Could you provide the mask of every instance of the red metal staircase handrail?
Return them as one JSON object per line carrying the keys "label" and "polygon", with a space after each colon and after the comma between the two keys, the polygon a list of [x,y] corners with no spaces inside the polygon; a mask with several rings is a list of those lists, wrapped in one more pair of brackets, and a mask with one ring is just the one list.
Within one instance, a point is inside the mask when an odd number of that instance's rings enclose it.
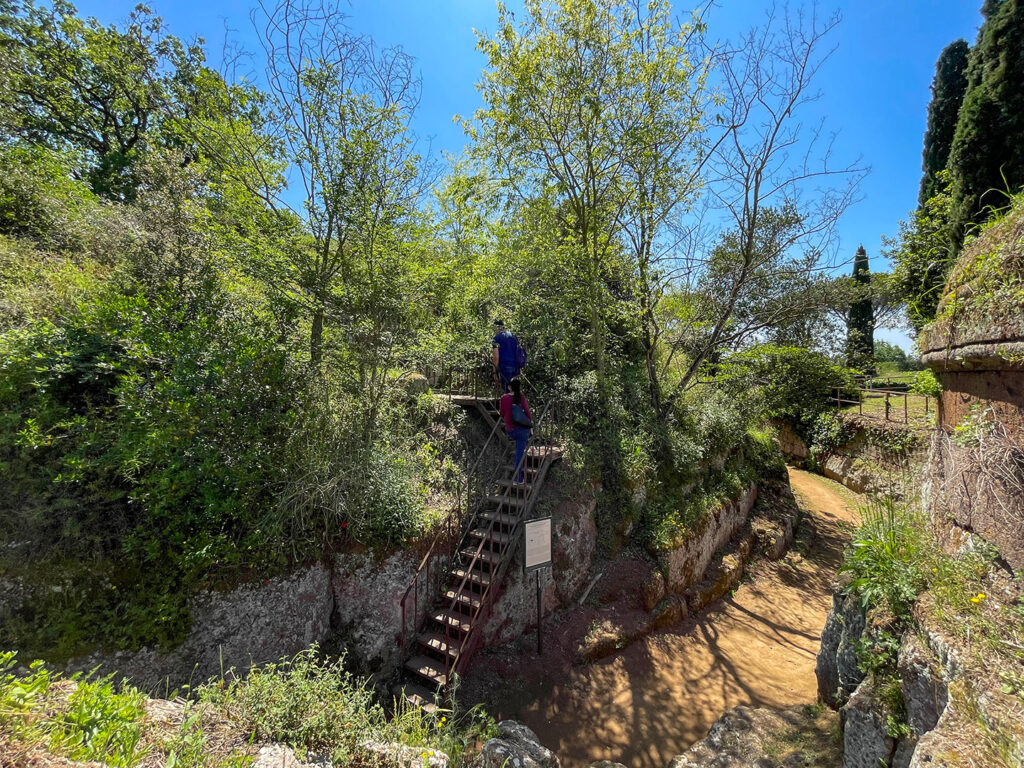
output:
{"label": "red metal staircase handrail", "polygon": [[[489,610],[494,601],[493,596],[518,548],[518,534],[540,488],[540,483],[536,482],[531,485],[528,496],[525,485],[508,484],[495,511],[499,514],[510,507],[510,497],[514,494],[518,503],[516,507],[519,518],[509,535],[509,545],[502,554],[498,566],[489,570],[491,576],[479,597],[479,603],[468,618],[470,628],[464,635],[454,658],[445,652],[445,682],[469,656],[469,642],[479,640],[478,630],[482,614]],[[469,576],[485,551],[490,554],[492,563],[495,554],[494,537],[495,518],[489,521],[486,538],[482,538],[469,563],[464,566],[465,573],[448,607],[449,612],[455,614],[459,597],[468,582]],[[521,469],[525,472],[525,463],[530,455],[529,450],[540,432],[550,435],[551,420],[547,418],[550,408],[550,401],[544,407],[527,444],[527,448],[519,464],[513,468],[512,479]],[[445,622],[445,648],[451,647],[452,629],[450,622]],[[550,458],[550,445],[548,451],[541,466]],[[457,551],[461,551],[461,541]],[[538,480],[540,475],[538,466]]]}

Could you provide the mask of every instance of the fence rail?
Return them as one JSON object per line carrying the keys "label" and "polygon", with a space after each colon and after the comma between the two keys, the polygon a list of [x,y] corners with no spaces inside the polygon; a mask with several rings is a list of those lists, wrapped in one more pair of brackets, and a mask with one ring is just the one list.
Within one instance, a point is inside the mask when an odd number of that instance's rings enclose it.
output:
{"label": "fence rail", "polygon": [[932,412],[931,396],[912,392],[858,387],[833,387],[832,401],[839,410],[850,409],[856,405],[858,414],[867,418],[916,426],[927,426]]}

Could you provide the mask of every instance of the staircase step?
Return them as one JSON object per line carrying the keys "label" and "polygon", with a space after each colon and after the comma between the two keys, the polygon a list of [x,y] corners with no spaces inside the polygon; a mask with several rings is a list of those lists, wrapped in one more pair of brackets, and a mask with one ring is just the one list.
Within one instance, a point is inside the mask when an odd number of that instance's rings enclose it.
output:
{"label": "staircase step", "polygon": [[407,682],[397,687],[396,696],[403,696],[410,703],[428,713],[436,712],[437,708],[435,701],[435,692],[424,686],[415,683]]}
{"label": "staircase step", "polygon": [[[518,486],[513,483],[511,478],[507,478],[496,481],[496,485],[501,488],[504,489],[512,487],[523,487],[528,494],[532,488],[534,483],[527,481],[523,486]],[[537,472],[533,472],[534,476]]]}
{"label": "staircase step", "polygon": [[489,526],[482,526],[484,527],[475,528],[470,531],[470,535],[478,539],[488,540],[490,537],[497,545],[504,546],[511,540],[511,535],[507,533],[503,533],[495,529],[491,531]]}
{"label": "staircase step", "polygon": [[444,597],[447,601],[456,601],[460,604],[471,608],[478,609],[483,602],[478,595],[464,590],[460,591],[455,591],[454,589],[450,589],[445,592]]}
{"label": "staircase step", "polygon": [[442,626],[450,627],[461,632],[469,632],[471,626],[464,615],[460,614],[452,614],[445,608],[430,615],[430,618]]}
{"label": "staircase step", "polygon": [[476,547],[466,547],[459,552],[470,561],[476,556],[477,561],[486,563],[492,567],[492,568],[502,561],[502,554],[498,552],[492,552],[486,548],[482,548],[478,554]]}
{"label": "staircase step", "polygon": [[506,495],[492,494],[487,496],[487,501],[494,504],[503,505],[507,507],[520,507],[525,506],[527,499],[526,495],[519,495],[513,492]]}
{"label": "staircase step", "polygon": [[419,635],[417,639],[419,644],[433,652],[442,656],[447,655],[453,658],[457,657],[459,650],[460,639],[457,635],[447,639],[445,635],[439,632],[430,632]]}
{"label": "staircase step", "polygon": [[461,584],[464,578],[467,584],[475,584],[484,587],[488,586],[491,581],[490,576],[477,570],[467,570],[464,568],[453,568],[449,574]]}
{"label": "staircase step", "polygon": [[448,679],[444,662],[436,659],[421,655],[416,655],[409,659],[405,664],[405,668],[411,672],[437,685],[442,687],[446,685]]}
{"label": "staircase step", "polygon": [[514,526],[519,520],[518,516],[494,510],[487,510],[479,513],[479,517],[488,521],[493,521],[498,524],[508,527]]}

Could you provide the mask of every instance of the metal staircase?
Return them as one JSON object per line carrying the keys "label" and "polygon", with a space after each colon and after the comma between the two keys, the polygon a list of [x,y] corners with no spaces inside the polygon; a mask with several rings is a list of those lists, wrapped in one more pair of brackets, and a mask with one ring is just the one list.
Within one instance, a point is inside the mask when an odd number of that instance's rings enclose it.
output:
{"label": "metal staircase", "polygon": [[[479,414],[492,429],[487,444],[468,475],[465,503],[460,499],[460,518],[439,535],[421,563],[402,600],[402,631],[398,641],[406,659],[396,691],[414,704],[432,711],[438,695],[458,673],[463,671],[483,638],[483,632],[509,569],[518,565],[524,520],[528,520],[540,494],[549,468],[562,454],[556,440],[556,410],[552,402],[541,405],[523,462],[525,484],[512,483],[515,472],[502,419],[497,413],[497,398],[472,393],[450,393],[453,403]],[[495,477],[481,478],[481,459],[496,435],[506,457],[503,470]]]}

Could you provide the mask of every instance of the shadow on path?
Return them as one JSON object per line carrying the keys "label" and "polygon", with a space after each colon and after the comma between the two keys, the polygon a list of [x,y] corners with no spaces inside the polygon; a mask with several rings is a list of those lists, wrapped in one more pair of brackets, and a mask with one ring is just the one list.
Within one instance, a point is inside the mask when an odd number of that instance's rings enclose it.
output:
{"label": "shadow on path", "polygon": [[483,654],[470,675],[463,699],[482,702],[494,716],[521,720],[537,732],[543,744],[557,752],[566,768],[577,768],[600,758],[620,762],[631,768],[661,768],[706,733],[712,723],[727,710],[738,705],[785,707],[815,700],[814,662],[831,597],[830,589],[855,512],[821,477],[790,469],[791,483],[807,519],[797,540],[800,556],[755,565],[751,578],[699,616],[637,642],[612,657],[593,664],[574,667],[571,662],[578,636],[558,625],[550,629],[553,650],[540,659],[524,646]]}

